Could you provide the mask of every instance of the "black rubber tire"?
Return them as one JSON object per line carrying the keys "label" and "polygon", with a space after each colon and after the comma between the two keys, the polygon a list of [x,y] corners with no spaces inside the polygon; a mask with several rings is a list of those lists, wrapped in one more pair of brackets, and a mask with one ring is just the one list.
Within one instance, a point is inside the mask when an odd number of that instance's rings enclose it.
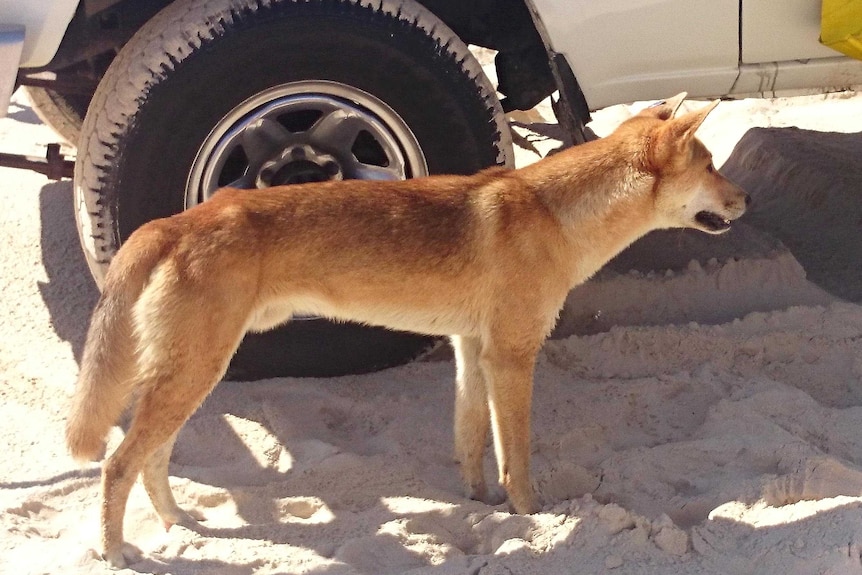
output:
{"label": "black rubber tire", "polygon": [[[74,177],[79,233],[93,275],[100,284],[108,264],[123,240],[144,222],[184,210],[184,191],[191,162],[212,127],[240,102],[271,87],[293,81],[312,79],[337,81],[369,92],[392,107],[413,131],[423,151],[430,173],[471,173],[490,165],[513,165],[510,134],[494,90],[469,50],[441,21],[412,0],[275,0],[264,6],[253,0],[180,0],[168,6],[141,29],[118,54],[100,84],[82,129]],[[294,321],[269,334],[248,337],[235,358],[233,372],[252,378],[278,375],[327,376],[373,370],[406,362],[430,344],[428,338],[376,329],[339,325],[319,320]]]}

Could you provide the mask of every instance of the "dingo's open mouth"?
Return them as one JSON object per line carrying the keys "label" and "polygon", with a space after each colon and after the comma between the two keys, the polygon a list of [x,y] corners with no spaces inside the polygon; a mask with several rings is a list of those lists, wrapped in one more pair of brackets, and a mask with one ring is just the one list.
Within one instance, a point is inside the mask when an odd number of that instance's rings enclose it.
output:
{"label": "dingo's open mouth", "polygon": [[707,231],[714,233],[719,233],[727,231],[731,226],[731,220],[713,212],[705,211],[700,211],[695,216],[695,220]]}

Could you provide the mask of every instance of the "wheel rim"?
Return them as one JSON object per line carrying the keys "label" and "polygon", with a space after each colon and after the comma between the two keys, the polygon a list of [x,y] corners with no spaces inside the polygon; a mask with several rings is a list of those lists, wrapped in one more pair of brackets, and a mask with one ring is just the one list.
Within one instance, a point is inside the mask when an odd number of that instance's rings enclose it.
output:
{"label": "wheel rim", "polygon": [[263,188],[275,185],[345,179],[365,179],[394,180],[427,175],[428,171],[424,155],[412,131],[395,111],[373,95],[348,85],[326,81],[302,81],[277,86],[255,95],[232,110],[214,127],[200,148],[192,165],[186,187],[185,207],[189,208],[206,200],[220,187]]}

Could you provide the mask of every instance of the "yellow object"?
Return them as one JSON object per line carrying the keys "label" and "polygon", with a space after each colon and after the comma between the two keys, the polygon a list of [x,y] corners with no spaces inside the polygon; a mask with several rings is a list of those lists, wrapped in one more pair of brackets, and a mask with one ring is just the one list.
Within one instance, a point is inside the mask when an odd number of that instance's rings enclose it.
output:
{"label": "yellow object", "polygon": [[821,23],[821,30],[820,43],[851,57],[862,60],[862,0],[822,0]]}

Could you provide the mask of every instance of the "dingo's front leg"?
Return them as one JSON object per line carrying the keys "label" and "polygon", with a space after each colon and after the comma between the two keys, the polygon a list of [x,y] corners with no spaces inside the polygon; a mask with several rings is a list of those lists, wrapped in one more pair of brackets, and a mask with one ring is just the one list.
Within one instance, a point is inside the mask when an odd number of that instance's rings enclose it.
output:
{"label": "dingo's front leg", "polygon": [[500,482],[506,490],[511,505],[517,513],[526,514],[535,512],[537,508],[530,478],[530,423],[533,372],[538,345],[527,350],[506,345],[485,344],[481,356],[481,364],[489,394],[490,411]]}
{"label": "dingo's front leg", "polygon": [[483,464],[483,458],[490,424],[488,404],[488,391],[479,362],[481,350],[481,342],[476,338],[453,336],[451,339],[455,354],[457,371],[454,425],[455,456],[460,466],[461,473],[469,498],[494,504],[488,499]]}

